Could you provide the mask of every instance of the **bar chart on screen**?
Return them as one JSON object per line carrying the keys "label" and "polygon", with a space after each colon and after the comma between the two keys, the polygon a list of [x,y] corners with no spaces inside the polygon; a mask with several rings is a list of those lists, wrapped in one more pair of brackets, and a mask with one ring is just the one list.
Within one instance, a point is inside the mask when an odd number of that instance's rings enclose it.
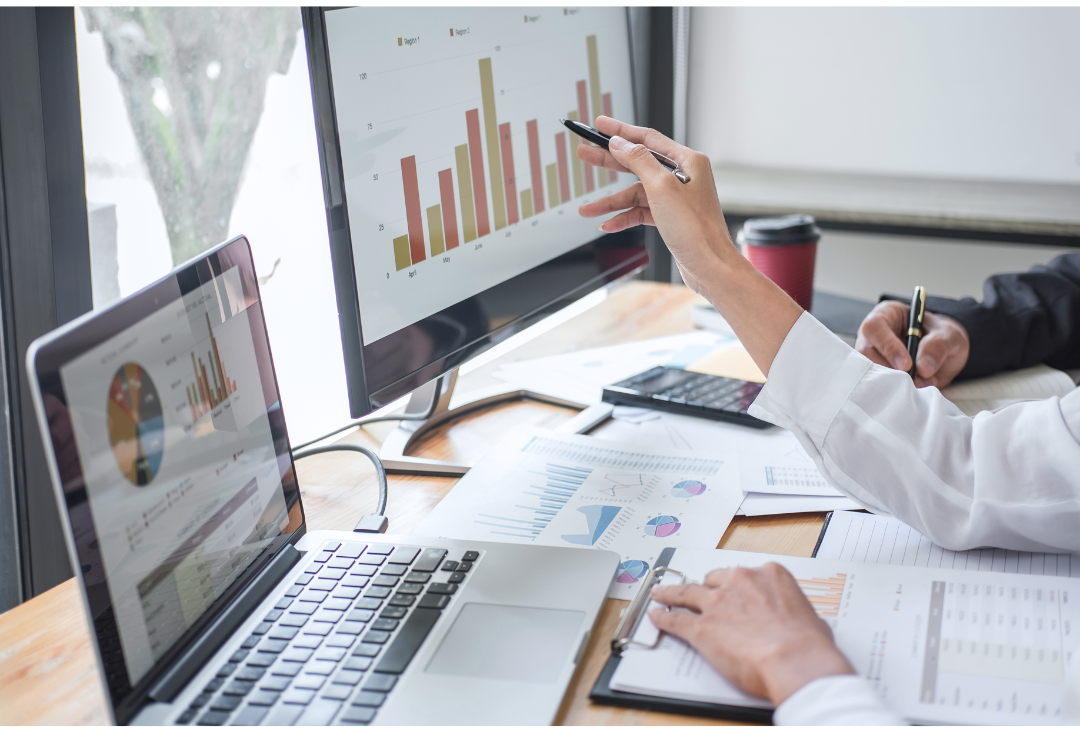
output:
{"label": "bar chart on screen", "polygon": [[624,11],[618,8],[473,10],[466,8],[417,9],[359,8],[327,12],[326,19],[344,176],[348,222],[368,343],[598,237],[596,222],[579,217],[577,207],[629,184],[632,177],[584,164],[575,153],[580,140],[558,123],[562,117],[592,122],[601,114],[633,119],[633,103]]}

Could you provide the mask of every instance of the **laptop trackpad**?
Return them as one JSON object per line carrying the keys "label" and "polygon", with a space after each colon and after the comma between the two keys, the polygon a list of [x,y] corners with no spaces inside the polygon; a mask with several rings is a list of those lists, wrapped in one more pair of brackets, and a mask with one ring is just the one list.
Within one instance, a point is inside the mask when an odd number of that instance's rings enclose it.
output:
{"label": "laptop trackpad", "polygon": [[584,612],[470,603],[463,607],[426,669],[431,673],[536,683],[553,683],[572,657],[577,647],[573,642],[584,616]]}

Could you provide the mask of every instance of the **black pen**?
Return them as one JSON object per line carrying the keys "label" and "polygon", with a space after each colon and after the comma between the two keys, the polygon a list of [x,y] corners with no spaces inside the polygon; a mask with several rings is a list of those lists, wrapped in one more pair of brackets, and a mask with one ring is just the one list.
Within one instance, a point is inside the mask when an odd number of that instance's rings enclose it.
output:
{"label": "black pen", "polygon": [[[564,119],[560,119],[561,123],[574,133],[588,141],[607,150],[609,146],[610,137],[603,134],[594,128],[576,121]],[[653,150],[648,150],[658,162],[668,169],[684,184],[690,182],[691,178],[685,173],[680,170],[678,164],[669,158]]]}
{"label": "black pen", "polygon": [[916,374],[916,358],[923,331],[922,329],[925,312],[926,290],[924,286],[915,286],[910,308],[909,324],[907,342],[907,350],[911,358],[912,364],[909,374],[914,381]]}

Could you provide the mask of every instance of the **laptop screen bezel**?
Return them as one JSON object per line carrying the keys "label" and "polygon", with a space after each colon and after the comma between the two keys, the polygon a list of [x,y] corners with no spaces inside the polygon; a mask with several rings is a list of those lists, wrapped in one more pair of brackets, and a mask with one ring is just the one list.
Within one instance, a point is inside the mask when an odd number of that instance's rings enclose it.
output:
{"label": "laptop screen bezel", "polygon": [[[101,311],[89,314],[38,341],[29,352],[30,370],[36,379],[34,393],[61,517],[64,524],[74,571],[79,578],[106,694],[116,723],[127,724],[144,704],[153,685],[285,545],[296,542],[307,530],[272,357],[248,239],[239,236],[218,246],[134,294]],[[58,397],[63,405],[68,402],[59,369],[98,345],[118,335],[180,297],[233,267],[239,266],[245,297],[253,296],[250,315],[255,348],[266,350],[257,357],[261,368],[268,363],[271,372],[261,372],[264,388],[271,383],[275,391],[268,414],[289,521],[286,527],[133,686],[115,628],[111,626],[115,612],[107,582],[102,578],[88,583],[80,567],[93,558],[74,537],[77,528],[92,530],[92,541],[98,538],[79,459],[66,459],[63,478],[55,455],[63,444],[54,439],[50,425],[67,416],[65,411],[49,419],[45,405],[47,397]],[[81,525],[73,523],[73,510],[86,503]]]}

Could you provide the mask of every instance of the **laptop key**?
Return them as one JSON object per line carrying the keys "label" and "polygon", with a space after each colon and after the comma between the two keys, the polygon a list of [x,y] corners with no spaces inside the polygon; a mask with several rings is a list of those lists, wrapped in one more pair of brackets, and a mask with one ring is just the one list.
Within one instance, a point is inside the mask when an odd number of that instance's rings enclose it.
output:
{"label": "laptop key", "polygon": [[362,565],[380,566],[384,564],[387,559],[383,556],[371,554],[365,554],[356,560],[357,564]]}
{"label": "laptop key", "polygon": [[468,572],[472,566],[472,562],[460,562],[455,572]]}
{"label": "laptop key", "polygon": [[376,566],[362,564],[358,564],[349,571],[349,575],[370,577],[376,574],[378,570]]}
{"label": "laptop key", "polygon": [[404,564],[399,564],[389,563],[381,569],[380,574],[390,576],[397,576],[399,577],[405,574],[408,570],[408,566]]}
{"label": "laptop key", "polygon": [[345,608],[339,609],[335,607],[334,609],[326,608],[321,609],[312,616],[313,621],[335,624],[340,621],[344,614],[342,611]]}
{"label": "laptop key", "polygon": [[[290,613],[284,620],[293,616],[298,615],[307,616],[313,614],[318,607],[318,603],[304,601],[293,605],[290,609]],[[317,595],[325,595],[325,593],[314,593]],[[285,625],[291,625],[292,623],[286,622]]]}
{"label": "laptop key", "polygon": [[330,592],[338,586],[338,581],[331,579],[321,578],[317,578],[308,585],[308,590],[320,591],[325,592]]}
{"label": "laptop key", "polygon": [[305,634],[292,641],[290,645],[300,648],[307,648],[316,649],[323,643],[323,636]]}
{"label": "laptop key", "polygon": [[472,562],[479,558],[479,551],[470,550],[465,552],[462,558],[463,561]]}
{"label": "laptop key", "polygon": [[420,548],[414,547],[398,547],[391,556],[388,561],[392,564],[411,564],[420,552]]}
{"label": "laptop key", "polygon": [[355,706],[359,706],[380,707],[385,700],[386,694],[372,691],[360,690],[351,702]]}
{"label": "laptop key", "polygon": [[267,638],[263,640],[258,649],[260,653],[266,653],[279,654],[287,648],[289,647],[289,642],[283,639]]}
{"label": "laptop key", "polygon": [[448,577],[448,583],[455,584],[464,581],[466,575],[461,572],[455,572]]}
{"label": "laptop key", "polygon": [[209,682],[204,689],[204,691],[211,692],[215,692],[223,686],[225,682],[224,678],[215,678]]}
{"label": "laptop key", "polygon": [[329,661],[341,661],[347,653],[346,648],[340,647],[325,647],[318,651],[316,658],[320,660]]}
{"label": "laptop key", "polygon": [[362,637],[362,643],[385,644],[389,639],[391,635],[389,632],[378,630],[370,630]]}
{"label": "laptop key", "polygon": [[318,675],[327,676],[334,672],[337,666],[337,662],[322,660],[316,660],[306,665],[305,672]]}
{"label": "laptop key", "polygon": [[242,703],[243,698],[239,696],[223,695],[217,698],[210,706],[211,710],[230,712],[237,708]]}
{"label": "laptop key", "polygon": [[327,551],[323,551],[314,557],[313,561],[317,563],[324,563],[331,559],[334,556],[332,552]]}
{"label": "laptop key", "polygon": [[285,690],[291,684],[291,678],[287,676],[279,676],[271,675],[263,679],[259,685],[259,689],[268,691],[277,692]]}
{"label": "laptop key", "polygon": [[282,676],[293,677],[297,675],[303,667],[303,663],[287,662],[282,662],[274,667],[271,672],[277,676]]}
{"label": "laptop key", "polygon": [[377,656],[381,649],[381,644],[361,643],[353,650],[352,656],[373,657]]}
{"label": "laptop key", "polygon": [[232,721],[232,725],[251,726],[255,726],[259,724],[270,709],[262,707],[249,705],[242,710]]}
{"label": "laptop key", "polygon": [[284,611],[279,609],[274,609],[269,612],[264,616],[263,620],[266,622],[273,622],[279,619],[284,613]]}
{"label": "laptop key", "polygon": [[[362,659],[353,657],[346,663],[344,669],[338,672],[332,681],[337,684],[341,684],[349,686],[353,686],[357,685],[364,675],[362,670],[349,670],[349,666],[355,661],[366,661],[366,666],[370,667],[371,659]],[[363,664],[354,664],[357,665],[365,665]]]}
{"label": "laptop key", "polygon": [[373,544],[368,546],[367,552],[370,554],[383,555],[383,556],[390,555],[394,549],[393,545],[377,544]]}
{"label": "laptop key", "polygon": [[375,718],[376,712],[374,708],[350,706],[340,715],[339,719],[346,722],[362,724],[366,724],[370,722]]}
{"label": "laptop key", "polygon": [[322,622],[313,622],[304,628],[304,633],[314,635],[323,636],[327,635],[334,626],[330,623]]}
{"label": "laptop key", "polygon": [[322,694],[322,698],[330,700],[341,701],[348,699],[351,694],[353,689],[350,686],[337,684],[327,687]]}
{"label": "laptop key", "polygon": [[303,712],[304,707],[300,706],[279,706],[271,713],[266,722],[267,725],[274,726],[289,726],[293,725]]}
{"label": "laptop key", "polygon": [[367,610],[377,610],[381,608],[382,604],[382,600],[364,597],[357,599],[354,603],[354,607],[357,608]]}
{"label": "laptop key", "polygon": [[209,726],[220,726],[225,724],[229,718],[231,712],[214,710],[207,710],[198,720],[198,725]]}
{"label": "laptop key", "polygon": [[413,595],[417,595],[423,592],[424,586],[423,584],[406,583],[400,586],[397,590],[397,594]]}
{"label": "laptop key", "polygon": [[418,608],[407,618],[397,634],[396,638],[381,659],[376,668],[378,672],[393,674],[400,674],[406,669],[413,657],[436,623],[441,615],[441,611]]}
{"label": "laptop key", "polygon": [[351,587],[342,585],[338,587],[331,593],[333,597],[349,600],[352,600],[359,596],[360,592],[360,587]]}
{"label": "laptop key", "polygon": [[197,709],[188,709],[179,716],[176,723],[183,724],[188,724],[194,719],[197,714]]}
{"label": "laptop key", "polygon": [[283,652],[281,656],[282,660],[288,662],[297,662],[302,663],[308,661],[315,652],[311,649],[291,647]]}
{"label": "laptop key", "polygon": [[292,685],[297,688],[317,690],[322,687],[326,680],[324,676],[307,674],[303,674],[295,678]]}
{"label": "laptop key", "polygon": [[396,629],[400,622],[399,620],[386,618],[378,618],[371,625],[372,629],[386,631],[392,631]]}
{"label": "laptop key", "polygon": [[232,663],[227,663],[217,672],[216,676],[223,678],[230,676],[236,668],[238,664]]}
{"label": "laptop key", "polygon": [[355,636],[352,635],[336,633],[325,641],[325,645],[328,647],[342,648],[346,649],[352,646],[355,641]]}
{"label": "laptop key", "polygon": [[389,675],[385,673],[376,673],[368,678],[363,687],[363,690],[383,692],[390,692],[394,687],[398,679],[396,675]]}
{"label": "laptop key", "polygon": [[317,576],[322,579],[339,580],[345,577],[347,570],[342,568],[323,567]]}
{"label": "laptop key", "polygon": [[355,560],[341,557],[335,557],[326,563],[326,567],[337,569],[348,570],[353,566]]}
{"label": "laptop key", "polygon": [[392,606],[409,607],[416,601],[414,596],[398,593],[387,603]]}
{"label": "laptop key", "polygon": [[425,573],[413,571],[406,576],[404,582],[409,583],[426,584],[431,579],[431,575],[429,573]]}
{"label": "laptop key", "polygon": [[308,726],[324,726],[329,724],[340,710],[342,706],[341,701],[332,701],[323,699],[319,699],[310,705],[298,721],[301,725]]}
{"label": "laptop key", "polygon": [[254,667],[263,668],[268,667],[274,663],[277,655],[269,653],[257,653],[249,658],[246,665]]}
{"label": "laptop key", "polygon": [[213,693],[209,692],[205,692],[197,696],[188,707],[192,709],[197,709],[206,705],[213,696]]}
{"label": "laptop key", "polygon": [[224,689],[223,694],[227,696],[231,696],[242,697],[248,695],[253,689],[255,685],[254,681],[246,680],[234,680]]}
{"label": "laptop key", "polygon": [[281,700],[283,703],[296,704],[307,706],[313,699],[316,692],[310,689],[288,688],[282,695]]}
{"label": "laptop key", "polygon": [[293,601],[291,597],[286,597],[278,601],[275,606],[275,609],[280,610],[285,610],[291,605]]}
{"label": "laptop key", "polygon": [[299,628],[280,625],[271,630],[267,637],[287,641],[293,639],[299,631]]}
{"label": "laptop key", "polygon": [[261,667],[255,667],[250,665],[246,665],[236,673],[235,679],[247,681],[256,681],[263,677],[266,669]]}
{"label": "laptop key", "polygon": [[[302,603],[322,603],[328,596],[328,591],[317,590],[312,587],[308,587],[299,597],[299,601]],[[301,612],[303,611],[297,610],[293,612]]]}
{"label": "laptop key", "polygon": [[279,691],[257,690],[249,697],[248,702],[249,705],[270,707],[278,700],[280,695]]}
{"label": "laptop key", "polygon": [[340,555],[339,548],[341,547],[341,543],[336,541],[328,541],[323,545],[323,550],[329,552],[338,552]]}
{"label": "laptop key", "polygon": [[368,587],[366,592],[364,593],[365,597],[372,598],[383,599],[389,596],[392,592],[391,587],[378,586]]}
{"label": "laptop key", "polygon": [[344,587],[355,588],[364,588],[369,582],[369,578],[361,576],[349,575],[341,580],[340,585]]}
{"label": "laptop key", "polygon": [[389,587],[395,587],[399,581],[398,577],[383,573],[372,580],[372,584],[376,586]]}
{"label": "laptop key", "polygon": [[297,586],[302,586],[306,585],[314,578],[314,574],[304,573],[299,576],[294,583],[294,587]]}
{"label": "laptop key", "polygon": [[423,596],[418,603],[418,607],[423,608],[431,608],[440,610],[446,607],[450,603],[451,595],[430,593]]}
{"label": "laptop key", "polygon": [[295,597],[302,591],[303,587],[300,585],[295,584],[286,591],[285,596],[291,598]]}
{"label": "laptop key", "polygon": [[374,615],[374,611],[369,609],[353,609],[346,618],[347,621],[353,621],[367,623]]}
{"label": "laptop key", "polygon": [[442,571],[452,572],[458,570],[459,566],[459,562],[450,560],[448,560],[442,564]]}
{"label": "laptop key", "polygon": [[350,609],[352,606],[352,600],[339,597],[330,597],[324,602],[322,606],[324,610],[331,610],[344,611]]}
{"label": "laptop key", "polygon": [[429,585],[427,590],[428,594],[438,594],[451,595],[455,593],[457,589],[457,584],[439,583],[435,583],[430,585]]}
{"label": "laptop key", "polygon": [[353,542],[343,543],[341,548],[337,550],[336,554],[340,557],[347,557],[353,559],[355,559],[363,553],[367,545],[362,543]]}
{"label": "laptop key", "polygon": [[389,606],[380,613],[380,617],[396,619],[404,618],[407,613],[407,608],[398,606]]}
{"label": "laptop key", "polygon": [[260,636],[264,634],[268,631],[273,627],[273,623],[265,622],[261,623],[253,629],[253,635]]}
{"label": "laptop key", "polygon": [[359,622],[344,622],[337,627],[337,634],[341,634],[358,635],[364,628],[364,624]]}
{"label": "laptop key", "polygon": [[250,649],[256,646],[258,643],[261,637],[252,635],[247,638],[241,645],[241,649]]}

